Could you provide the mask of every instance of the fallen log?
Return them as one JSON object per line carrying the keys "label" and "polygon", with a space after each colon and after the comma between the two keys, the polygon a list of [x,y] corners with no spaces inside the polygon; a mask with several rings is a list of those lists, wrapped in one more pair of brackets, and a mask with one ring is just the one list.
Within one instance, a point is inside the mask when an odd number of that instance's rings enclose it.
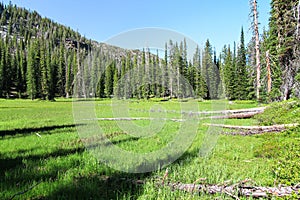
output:
{"label": "fallen log", "polygon": [[187,114],[196,115],[210,115],[221,114],[226,115],[231,114],[248,113],[262,113],[268,107],[260,107],[256,108],[241,109],[231,110],[225,110],[207,111],[194,112],[188,111],[181,111],[169,110],[165,111],[158,109],[159,110],[152,109],[148,110],[142,109],[135,109],[131,108],[128,110],[139,112],[145,112],[150,113],[148,112],[155,113],[153,112],[162,113],[160,112],[169,113]]}
{"label": "fallen log", "polygon": [[[186,121],[185,117],[182,118],[184,119],[177,118],[179,119],[172,118],[174,119],[164,118],[158,118],[140,117],[121,117],[117,118],[100,118],[84,119],[87,120],[106,121],[131,121],[150,120],[156,120],[169,121],[178,122],[182,122]],[[250,118],[257,114],[260,114],[257,112],[250,112],[248,113],[244,113],[228,115],[217,116],[203,117],[199,118],[195,117],[187,116],[187,118],[192,119],[204,120],[207,119],[243,119]]]}
{"label": "fallen log", "polygon": [[201,193],[214,194],[224,194],[229,195],[234,198],[237,199],[239,198],[237,196],[251,197],[256,198],[267,198],[271,196],[276,197],[280,197],[289,196],[293,194],[300,194],[300,187],[297,186],[293,187],[292,186],[288,187],[265,187],[247,186],[242,184],[226,185],[217,185],[195,184],[173,183],[167,183],[169,184],[164,185],[169,187],[173,190],[178,190],[193,193],[197,193],[197,192]]}
{"label": "fallen log", "polygon": [[230,129],[234,129],[255,130],[263,130],[261,131],[268,130],[283,130],[287,128],[295,127],[299,125],[298,123],[294,124],[284,124],[280,125],[264,126],[239,126],[233,125],[215,124],[208,124],[206,123],[202,125],[210,126],[226,128]]}
{"label": "fallen log", "polygon": [[[164,188],[168,187],[173,191],[177,190],[194,194],[204,193],[210,195],[219,194],[223,194],[228,195],[235,199],[239,199],[239,197],[265,198],[276,197],[288,197],[293,194],[300,195],[300,184],[293,186],[286,186],[270,187],[256,186],[252,186],[249,184],[256,184],[252,180],[248,179],[242,181],[231,185],[231,181],[227,181],[223,183],[219,184],[207,184],[204,182],[208,179],[204,178],[197,179],[194,183],[188,183],[188,184],[177,182],[178,183],[165,181],[169,175],[168,168],[163,177],[158,177],[156,184],[155,185],[160,188]],[[139,180],[128,178],[121,178],[117,180],[110,177],[105,176],[104,179],[106,181],[120,181],[139,186],[146,184],[146,180]],[[195,184],[200,182],[202,184]]]}
{"label": "fallen log", "polygon": [[248,112],[244,113],[241,113],[228,115],[216,116],[207,117],[207,118],[216,119],[244,119],[251,118],[256,115],[262,113],[260,112]]}
{"label": "fallen log", "polygon": [[163,120],[166,121],[168,120],[176,122],[182,122],[186,120],[182,119],[175,119],[161,118],[157,118],[141,117],[121,117],[117,118],[99,118],[85,119],[83,120],[91,121],[89,120],[102,121],[131,121],[148,120],[161,120],[159,121]]}
{"label": "fallen log", "polygon": [[228,110],[211,111],[203,112],[198,112],[198,114],[226,114],[224,115],[228,114],[232,114],[249,113],[258,113],[256,114],[264,112],[264,110],[268,107],[259,107],[257,108],[252,108],[244,109]]}
{"label": "fallen log", "polygon": [[223,134],[230,135],[242,135],[244,136],[257,134],[261,134],[269,132],[281,132],[289,128],[298,126],[298,124],[285,124],[281,125],[265,126],[235,126],[231,125],[215,124],[203,124],[209,126],[225,128],[230,129],[237,130],[239,131],[231,132],[223,132]]}

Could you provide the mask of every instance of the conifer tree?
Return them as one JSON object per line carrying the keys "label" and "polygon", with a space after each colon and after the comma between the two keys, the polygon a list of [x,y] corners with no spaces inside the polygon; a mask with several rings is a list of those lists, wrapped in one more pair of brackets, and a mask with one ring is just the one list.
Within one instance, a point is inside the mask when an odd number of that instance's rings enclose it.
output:
{"label": "conifer tree", "polygon": [[232,53],[229,45],[228,48],[227,48],[222,51],[226,51],[223,53],[226,55],[224,63],[224,80],[226,93],[226,97],[231,100],[237,99],[236,98],[236,80],[235,65],[233,64],[233,60]]}
{"label": "conifer tree", "polygon": [[37,97],[37,92],[36,69],[36,61],[35,42],[31,42],[29,46],[28,47],[28,55],[27,70],[27,75],[26,79],[27,85],[27,93],[30,99],[31,97],[32,101],[34,99]]}
{"label": "conifer tree", "polygon": [[58,71],[57,78],[57,87],[59,95],[59,96],[64,97],[65,95],[65,85],[66,81],[65,62],[65,49],[63,44],[61,42],[59,49],[59,53],[58,68],[57,73]]}
{"label": "conifer tree", "polygon": [[0,97],[3,97],[4,89],[4,77],[5,79],[4,75],[5,76],[4,70],[5,60],[5,56],[4,45],[1,39],[0,41]]}
{"label": "conifer tree", "polygon": [[247,97],[247,92],[248,94],[247,87],[247,81],[246,62],[246,52],[244,38],[244,32],[242,27],[241,33],[240,44],[238,48],[236,63],[236,82],[237,80],[236,89],[236,98],[241,100],[243,99],[244,101]]}
{"label": "conifer tree", "polygon": [[205,78],[205,80],[209,90],[208,97],[208,98],[212,99],[216,99],[218,96],[219,78],[219,73],[217,67],[214,65],[213,60],[213,54],[211,45],[209,41],[210,40],[207,40],[205,46],[203,57],[203,65],[202,63],[203,69],[203,75]]}
{"label": "conifer tree", "polygon": [[105,93],[106,97],[111,97],[109,96],[113,95],[114,86],[114,82],[113,77],[114,79],[115,66],[115,62],[113,62],[106,68],[105,75]]}

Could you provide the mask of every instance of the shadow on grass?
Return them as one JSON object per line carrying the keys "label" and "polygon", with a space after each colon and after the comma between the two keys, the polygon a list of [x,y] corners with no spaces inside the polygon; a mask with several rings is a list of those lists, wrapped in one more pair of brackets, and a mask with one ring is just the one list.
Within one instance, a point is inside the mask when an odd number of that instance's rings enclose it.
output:
{"label": "shadow on grass", "polygon": [[[0,199],[9,199],[18,192],[14,191],[25,191],[36,183],[40,182],[45,185],[41,188],[36,187],[31,190],[36,190],[32,194],[29,192],[16,197],[15,199],[73,199],[122,199],[123,195],[133,197],[129,199],[136,199],[142,190],[142,186],[136,184],[132,184],[132,180],[140,180],[147,177],[151,174],[129,174],[113,170],[98,163],[100,170],[87,170],[81,169],[82,167],[86,169],[85,165],[89,165],[91,163],[85,163],[83,159],[85,152],[84,148],[74,148],[72,149],[61,149],[42,155],[35,155],[21,156],[14,158],[0,158]],[[70,175],[65,175],[69,173],[75,171],[79,172]],[[79,156],[74,156],[75,153]],[[36,194],[42,194],[37,196]],[[70,178],[65,178],[67,176]]]}
{"label": "shadow on grass", "polygon": [[[122,199],[137,199],[145,193],[144,186],[143,182],[153,180],[155,172],[141,173],[139,174],[119,172],[113,170],[113,173],[102,173],[90,175],[84,175],[78,176],[74,178],[68,183],[59,185],[51,194],[45,197],[45,199],[55,199],[59,198],[68,199],[98,199],[105,200],[109,199],[113,200]],[[173,163],[178,163],[187,160],[192,156],[198,156],[199,154],[198,150],[193,150],[195,151],[185,153],[177,160]],[[184,163],[188,165],[188,162]]]}
{"label": "shadow on grass", "polygon": [[36,128],[28,128],[20,129],[4,130],[0,130],[0,135],[3,139],[4,136],[18,136],[19,133],[20,135],[20,137],[30,134],[34,133],[50,131],[58,129],[71,128],[75,128],[77,126],[82,126],[85,124],[72,124],[68,125],[59,125],[47,126]]}
{"label": "shadow on grass", "polygon": [[[44,199],[121,199],[138,199],[144,192],[144,185],[136,181],[143,181],[151,177],[153,173],[132,174],[117,171],[98,163],[94,163],[95,165],[89,165],[90,163],[85,161],[86,153],[83,147],[75,147],[68,149],[58,149],[48,153],[42,154],[30,154],[35,149],[23,150],[19,154],[26,154],[13,158],[6,157],[0,154],[0,189],[5,191],[0,191],[0,199],[9,199],[18,191],[24,191],[34,185],[33,183],[41,182],[42,187],[37,186],[32,189],[33,193],[29,192],[16,197],[16,199]],[[198,152],[196,150],[192,152],[187,152],[174,163],[183,161],[192,156],[197,156]],[[121,140],[117,140],[116,144],[132,140],[132,138]],[[93,169],[96,165],[98,169]],[[4,196],[1,198],[1,192]]]}
{"label": "shadow on grass", "polygon": [[[77,147],[79,148],[65,149],[60,149],[49,153],[43,154],[30,155],[22,156],[18,156],[14,158],[10,158],[6,156],[0,154],[0,164],[1,168],[0,170],[0,174],[4,173],[7,170],[13,170],[20,167],[25,166],[24,162],[22,161],[27,160],[31,162],[36,162],[36,163],[42,160],[45,160],[51,158],[64,157],[72,154],[85,152],[83,151],[86,150],[82,147]],[[28,150],[28,152],[32,151],[36,148]],[[22,150],[22,153],[25,153],[25,150]],[[19,176],[15,178],[18,179],[21,177]]]}
{"label": "shadow on grass", "polygon": [[108,175],[95,175],[79,176],[74,178],[69,182],[65,184],[62,184],[53,190],[51,194],[45,197],[45,199],[94,199],[105,200],[109,199],[113,200],[122,199],[137,199],[143,192],[144,186],[141,184],[137,184],[135,180],[143,180],[152,175],[151,173],[143,174],[129,174],[121,172],[115,172]]}

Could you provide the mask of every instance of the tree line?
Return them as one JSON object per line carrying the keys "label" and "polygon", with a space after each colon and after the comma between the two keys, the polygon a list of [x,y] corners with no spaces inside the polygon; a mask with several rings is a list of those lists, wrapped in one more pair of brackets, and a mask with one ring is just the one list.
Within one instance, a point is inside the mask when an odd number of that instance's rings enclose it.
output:
{"label": "tree line", "polygon": [[[52,100],[56,97],[70,97],[74,95],[80,97],[92,97],[109,98],[113,96],[121,98],[142,98],[147,99],[153,97],[195,97],[205,99],[215,99],[226,98],[231,100],[255,99],[257,86],[255,51],[255,43],[254,39],[245,44],[243,27],[241,30],[240,41],[232,46],[226,44],[221,53],[217,54],[209,40],[207,40],[204,47],[197,47],[192,58],[187,57],[187,41],[175,42],[171,40],[166,43],[163,57],[156,52],[147,48],[140,50],[126,50],[95,42],[87,39],[71,29],[56,23],[46,18],[42,18],[37,12],[33,12],[11,5],[4,5],[0,2],[0,29],[1,33],[0,46],[0,98],[16,98],[45,99]],[[296,1],[273,0],[271,4],[272,8],[269,29],[262,34],[260,39],[261,77],[262,77],[260,90],[261,100],[282,100],[299,96],[299,41],[299,6]],[[271,90],[268,89],[269,79],[272,80]]]}

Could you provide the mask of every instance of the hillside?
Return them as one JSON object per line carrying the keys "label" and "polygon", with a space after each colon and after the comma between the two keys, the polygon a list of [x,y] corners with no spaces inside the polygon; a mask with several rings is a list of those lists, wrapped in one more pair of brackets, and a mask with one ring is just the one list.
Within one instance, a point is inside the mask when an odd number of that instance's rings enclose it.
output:
{"label": "hillside", "polygon": [[[300,96],[299,40],[296,30],[300,23],[290,16],[295,7],[296,0],[284,8],[288,14],[287,18],[288,29],[282,26],[276,13],[281,4],[271,4],[272,11],[269,30],[264,33],[262,38],[257,41],[260,45],[254,45],[253,39],[246,45],[243,27],[241,31],[240,42],[232,48],[226,44],[219,55],[214,49],[208,38],[203,48],[197,47],[192,58],[188,58],[187,53],[188,45],[185,40],[180,42],[171,40],[165,43],[165,54],[163,59],[147,47],[143,51],[124,49],[95,41],[86,38],[70,28],[57,23],[47,18],[41,17],[36,11],[32,12],[16,6],[0,4],[0,36],[0,98],[22,98],[54,100],[55,97],[84,97],[109,98],[113,96],[124,99],[130,98],[147,99],[155,97],[167,99],[174,98],[222,99],[237,100],[251,100],[256,99],[261,102],[266,102],[286,100]],[[262,54],[255,56],[259,49]],[[256,61],[255,57],[260,58],[261,62]],[[286,30],[279,34],[277,30]],[[286,43],[281,41],[290,41]]]}
{"label": "hillside", "polygon": [[88,55],[92,51],[96,51],[101,58],[101,62],[99,68],[104,68],[114,60],[121,62],[121,58],[126,56],[129,52],[135,54],[131,51],[90,40],[84,37],[79,33],[70,28],[57,23],[47,18],[43,18],[35,11],[32,12],[14,5],[4,5],[0,2],[0,36],[1,34],[0,47],[1,51],[0,56],[0,97],[10,98],[25,97],[47,99],[51,100],[58,96],[64,97],[68,97],[72,95],[75,77]]}

